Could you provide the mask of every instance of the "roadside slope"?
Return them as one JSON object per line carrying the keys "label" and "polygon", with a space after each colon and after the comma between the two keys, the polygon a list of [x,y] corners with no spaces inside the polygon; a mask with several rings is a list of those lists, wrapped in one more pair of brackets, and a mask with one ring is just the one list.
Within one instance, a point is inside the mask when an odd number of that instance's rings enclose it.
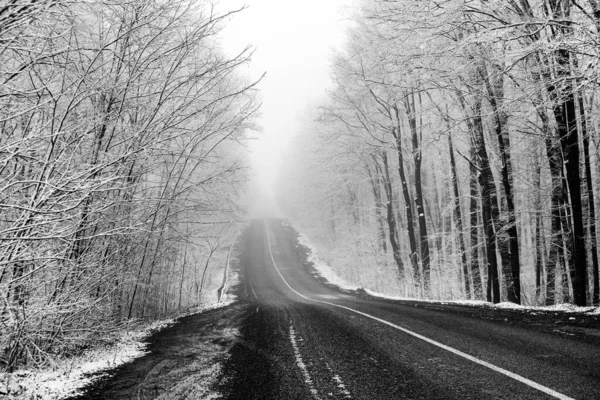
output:
{"label": "roadside slope", "polygon": [[84,394],[71,398],[80,400],[89,399],[186,399],[195,398],[202,399],[215,398],[214,387],[221,373],[220,366],[228,356],[228,351],[237,338],[237,327],[244,309],[243,305],[235,304],[227,307],[211,310],[181,318],[176,324],[153,335],[150,339],[146,355],[110,371],[109,375],[97,381],[85,390]]}

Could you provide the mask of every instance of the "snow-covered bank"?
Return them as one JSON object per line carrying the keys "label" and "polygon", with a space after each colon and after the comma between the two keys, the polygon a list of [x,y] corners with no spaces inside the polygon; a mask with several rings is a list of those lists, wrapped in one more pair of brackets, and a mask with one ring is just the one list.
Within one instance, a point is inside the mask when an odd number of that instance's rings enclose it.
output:
{"label": "snow-covered bank", "polygon": [[[0,398],[13,400],[46,399],[57,400],[79,394],[82,389],[94,381],[106,375],[113,369],[121,365],[143,356],[147,353],[147,340],[152,334],[175,324],[180,318],[228,306],[236,302],[236,296],[226,290],[239,284],[239,275],[234,269],[228,267],[224,271],[226,275],[227,287],[221,301],[192,308],[172,318],[153,322],[132,324],[116,334],[110,345],[98,346],[84,352],[77,356],[54,360],[52,367],[28,370],[24,369],[9,373],[0,373]],[[209,383],[204,387],[211,387]]]}
{"label": "snow-covered bank", "polygon": [[545,312],[586,313],[596,315],[600,315],[600,307],[580,307],[570,304],[560,304],[552,306],[524,306],[508,302],[500,303],[496,304],[485,301],[477,300],[452,300],[448,301],[438,300],[427,300],[394,296],[378,293],[372,290],[356,285],[351,284],[336,274],[328,264],[319,258],[316,248],[307,236],[302,233],[293,224],[287,223],[298,232],[298,240],[299,244],[306,247],[309,251],[307,257],[307,261],[311,262],[314,269],[313,275],[325,280],[330,284],[336,286],[342,290],[362,290],[371,296],[384,299],[392,300],[418,302],[438,304],[450,304],[481,307],[485,306],[502,309],[511,309],[530,312]]}
{"label": "snow-covered bank", "polygon": [[165,328],[175,323],[175,319],[167,319],[129,330],[125,329],[118,336],[114,344],[99,348],[95,348],[75,357],[55,360],[52,368],[29,370],[20,370],[13,373],[6,373],[0,374],[0,395],[5,396],[9,399],[27,399],[31,398],[60,399],[77,393],[79,389],[92,381],[87,375],[96,374],[98,378],[102,376],[100,373],[142,356],[146,353],[144,340],[154,332]]}
{"label": "snow-covered bank", "polygon": [[525,306],[507,302],[499,303],[495,304],[490,302],[479,300],[451,300],[447,301],[441,300],[428,300],[385,295],[373,291],[368,289],[364,289],[366,293],[374,297],[391,300],[418,302],[437,304],[450,305],[481,306],[487,306],[502,309],[509,309],[534,312],[537,311],[558,311],[568,313],[583,313],[596,314],[600,315],[600,307],[580,307],[566,303],[549,306]]}
{"label": "snow-covered bank", "polygon": [[147,350],[146,339],[152,334],[175,324],[179,318],[230,305],[235,300],[230,300],[226,302],[216,303],[192,309],[174,319],[167,319],[145,324],[136,325],[122,331],[111,345],[91,349],[76,357],[55,360],[52,368],[27,370],[19,370],[13,373],[0,373],[0,398],[13,399],[61,399],[78,394],[81,389],[95,380],[100,378],[111,370],[146,354]]}
{"label": "snow-covered bank", "polygon": [[320,259],[314,246],[306,235],[300,232],[297,228],[290,224],[295,229],[298,234],[298,240],[299,244],[304,246],[310,250],[309,254],[307,256],[307,261],[311,262],[314,268],[319,275],[328,282],[344,290],[356,290],[360,288],[359,286],[351,284],[335,273],[327,263]]}

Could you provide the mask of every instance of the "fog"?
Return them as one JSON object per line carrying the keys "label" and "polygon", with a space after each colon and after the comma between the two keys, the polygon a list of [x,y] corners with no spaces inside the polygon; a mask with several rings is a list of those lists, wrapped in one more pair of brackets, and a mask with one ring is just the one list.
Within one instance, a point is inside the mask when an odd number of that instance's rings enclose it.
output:
{"label": "fog", "polygon": [[250,212],[252,217],[280,216],[273,201],[274,183],[278,170],[284,167],[281,156],[293,135],[301,133],[303,114],[323,97],[329,84],[329,56],[331,48],[342,42],[350,4],[350,0],[306,0],[302,2],[284,2],[273,0],[233,0],[219,5],[229,10],[247,5],[247,9],[234,16],[223,32],[223,46],[228,53],[240,51],[249,44],[256,49],[248,72],[250,79],[257,79],[266,72],[265,76],[259,86],[263,103],[259,122],[263,130],[252,135],[258,138],[251,143],[251,157],[254,173],[251,195],[254,199]]}

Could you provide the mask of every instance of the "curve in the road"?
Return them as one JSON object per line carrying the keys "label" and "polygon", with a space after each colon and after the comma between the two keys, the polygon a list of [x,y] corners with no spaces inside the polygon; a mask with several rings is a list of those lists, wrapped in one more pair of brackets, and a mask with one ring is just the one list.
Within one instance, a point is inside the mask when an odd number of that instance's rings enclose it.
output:
{"label": "curve in the road", "polygon": [[385,320],[363,312],[348,307],[325,301],[312,299],[304,295],[293,288],[282,275],[276,263],[271,250],[271,245],[268,226],[265,223],[265,228],[269,253],[273,266],[285,285],[294,293],[305,300],[312,302],[331,306],[346,310],[365,317],[386,325],[433,345],[478,364],[518,381],[557,399],[564,400],[576,400],[572,398],[526,378],[512,372],[470,355],[417,333]]}

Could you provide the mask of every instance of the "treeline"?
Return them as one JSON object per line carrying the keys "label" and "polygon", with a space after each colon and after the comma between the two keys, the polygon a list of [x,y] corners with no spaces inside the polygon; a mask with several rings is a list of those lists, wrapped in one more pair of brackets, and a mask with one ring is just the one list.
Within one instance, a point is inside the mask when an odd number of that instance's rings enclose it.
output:
{"label": "treeline", "polygon": [[124,319],[153,317],[199,304],[209,265],[215,258],[224,262],[230,234],[240,212],[239,193],[245,180],[244,134],[258,108],[254,84],[239,78],[237,70],[249,61],[250,49],[230,58],[219,48],[218,33],[233,13],[218,14],[210,2],[201,0],[115,1],[9,0],[0,4],[0,368],[11,369],[24,363],[41,362],[56,354],[68,354],[113,330]]}
{"label": "treeline", "polygon": [[360,2],[348,32],[346,45],[333,55],[333,87],[314,125],[291,145],[290,166],[282,177],[281,206],[322,244],[320,250],[343,276],[370,288],[416,297],[481,299],[540,305],[571,302],[581,306],[599,303],[599,288],[596,220],[599,156],[598,93],[600,50],[600,1],[543,0],[486,1],[482,0],[400,1],[365,0]]}

